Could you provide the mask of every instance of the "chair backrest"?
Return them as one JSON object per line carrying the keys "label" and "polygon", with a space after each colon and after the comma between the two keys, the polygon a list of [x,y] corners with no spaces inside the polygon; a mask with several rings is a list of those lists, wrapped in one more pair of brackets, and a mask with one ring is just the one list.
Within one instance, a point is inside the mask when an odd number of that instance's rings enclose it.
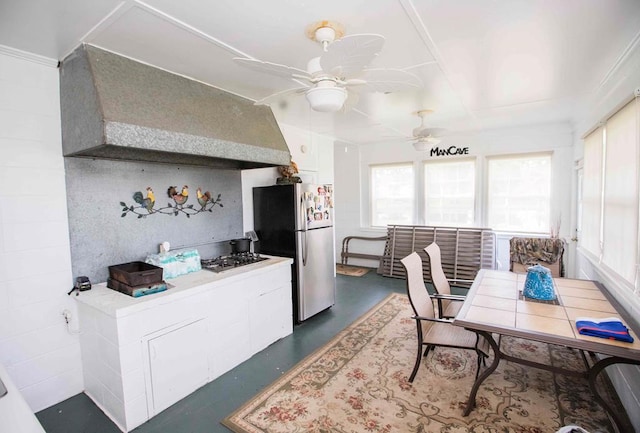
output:
{"label": "chair backrest", "polygon": [[433,285],[438,294],[445,295],[451,294],[451,288],[443,269],[441,259],[441,252],[439,246],[434,242],[423,249],[429,257],[430,273]]}
{"label": "chair backrest", "polygon": [[407,282],[407,293],[413,309],[416,315],[431,318],[435,317],[433,304],[423,280],[422,258],[415,252],[413,252],[400,261],[406,270]]}
{"label": "chair backrest", "polygon": [[514,237],[510,239],[510,266],[509,270],[513,272],[526,273],[529,266],[539,264],[550,269],[553,277],[560,277],[564,276],[563,256],[564,248],[564,240],[557,238],[532,238]]}

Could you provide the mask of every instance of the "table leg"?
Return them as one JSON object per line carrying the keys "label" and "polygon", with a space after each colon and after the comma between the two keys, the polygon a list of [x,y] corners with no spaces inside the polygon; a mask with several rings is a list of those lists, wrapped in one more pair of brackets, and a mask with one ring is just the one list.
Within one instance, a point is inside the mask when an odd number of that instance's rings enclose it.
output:
{"label": "table leg", "polygon": [[640,362],[615,356],[611,356],[597,361],[589,370],[588,376],[589,386],[598,403],[602,406],[612,419],[614,426],[618,432],[622,432],[623,421],[615,410],[611,406],[601,395],[598,391],[596,385],[596,381],[599,374],[607,367],[611,365],[620,363],[623,364],[629,364],[640,365]]}
{"label": "table leg", "polygon": [[490,333],[483,331],[474,331],[485,338],[493,349],[494,355],[494,360],[476,379],[469,396],[463,416],[468,416],[471,411],[476,405],[475,398],[478,390],[483,381],[497,368],[501,358],[500,348]]}

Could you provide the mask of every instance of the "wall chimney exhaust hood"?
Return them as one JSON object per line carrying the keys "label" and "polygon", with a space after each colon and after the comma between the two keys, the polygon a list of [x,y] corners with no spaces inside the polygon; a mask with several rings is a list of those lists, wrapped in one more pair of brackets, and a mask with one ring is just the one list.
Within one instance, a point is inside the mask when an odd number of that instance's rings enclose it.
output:
{"label": "wall chimney exhaust hood", "polygon": [[62,133],[63,155],[68,156],[194,165],[231,169],[242,169],[289,165],[290,153],[270,107],[254,105],[251,101],[215,88],[88,45],[82,45],[62,61],[60,71]]}

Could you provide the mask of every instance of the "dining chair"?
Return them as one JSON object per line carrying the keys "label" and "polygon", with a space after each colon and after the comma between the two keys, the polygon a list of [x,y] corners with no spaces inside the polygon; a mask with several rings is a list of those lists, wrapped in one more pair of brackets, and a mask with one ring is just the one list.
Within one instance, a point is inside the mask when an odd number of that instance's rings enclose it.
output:
{"label": "dining chair", "polygon": [[456,316],[462,306],[465,297],[460,295],[452,295],[450,282],[457,283],[470,283],[474,282],[470,280],[454,279],[447,279],[442,266],[441,251],[437,244],[433,242],[423,249],[428,255],[430,270],[431,282],[437,294],[433,298],[437,301],[439,316],[441,318],[452,318]]}
{"label": "dining chair", "polygon": [[481,361],[489,354],[489,345],[485,338],[480,338],[476,333],[454,325],[449,320],[436,317],[434,305],[430,295],[424,283],[423,276],[422,259],[415,251],[400,260],[406,271],[407,291],[408,297],[413,310],[417,328],[418,348],[415,364],[412,372],[409,378],[409,382],[413,382],[419,368],[422,357],[426,357],[431,349],[437,346],[474,350],[477,355],[477,362],[476,379],[479,373]]}
{"label": "dining chair", "polygon": [[563,277],[565,272],[563,264],[563,258],[565,243],[564,239],[556,238],[536,238],[514,237],[509,240],[510,254],[510,271],[518,273],[526,273],[528,268],[534,265],[539,264],[550,269],[553,277]]}

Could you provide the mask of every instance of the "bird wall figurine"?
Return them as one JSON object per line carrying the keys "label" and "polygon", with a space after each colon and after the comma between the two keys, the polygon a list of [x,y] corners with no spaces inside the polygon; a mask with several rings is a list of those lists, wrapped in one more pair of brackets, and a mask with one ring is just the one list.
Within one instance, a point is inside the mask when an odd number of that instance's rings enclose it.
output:
{"label": "bird wall figurine", "polygon": [[205,209],[206,205],[211,199],[211,195],[209,191],[204,192],[203,194],[202,191],[201,187],[198,187],[197,192],[197,198],[198,202],[201,206],[201,209]]}
{"label": "bird wall figurine", "polygon": [[146,187],[146,198],[144,197],[142,192],[138,191],[133,194],[133,198],[135,202],[139,204],[143,207],[151,214],[155,203],[155,196],[151,187]]}
{"label": "bird wall figurine", "polygon": [[167,191],[168,196],[174,200],[177,205],[184,205],[188,199],[188,186],[184,185],[180,193],[179,194],[175,186],[170,186]]}

